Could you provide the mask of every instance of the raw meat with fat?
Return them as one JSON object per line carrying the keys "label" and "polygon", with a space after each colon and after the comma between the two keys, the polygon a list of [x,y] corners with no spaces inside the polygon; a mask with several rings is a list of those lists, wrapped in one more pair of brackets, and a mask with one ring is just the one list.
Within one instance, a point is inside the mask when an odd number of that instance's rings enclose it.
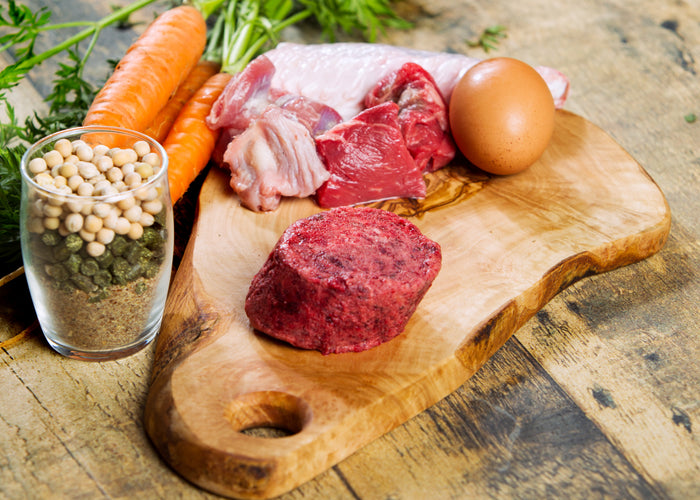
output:
{"label": "raw meat with fat", "polygon": [[299,122],[292,114],[277,106],[269,106],[246,130],[231,141],[223,155],[223,161],[231,170],[230,185],[239,196],[242,204],[253,211],[269,211],[277,208],[282,196],[307,197],[311,195],[329,178],[329,174],[316,152],[315,142],[307,127]]}
{"label": "raw meat with fat", "polygon": [[[460,54],[426,51],[373,43],[350,43],[300,44],[284,42],[265,54],[276,67],[271,86],[299,95],[310,97],[334,108],[346,121],[363,110],[363,99],[382,77],[396,71],[407,62],[417,63],[432,76],[448,103],[455,85],[466,71],[481,60]],[[552,93],[556,107],[562,107],[568,95],[569,82],[566,76],[552,68],[536,65],[536,70],[543,76]]]}
{"label": "raw meat with fat", "polygon": [[442,257],[439,244],[429,239],[412,223],[388,211],[364,207],[344,207],[319,213],[296,222],[287,228],[262,267],[252,280],[245,302],[245,311],[255,329],[300,348],[317,350],[324,354],[364,351],[394,338],[403,331],[440,270]]}
{"label": "raw meat with fat", "polygon": [[309,97],[297,95],[284,90],[271,87],[271,81],[277,69],[265,55],[260,55],[252,61],[230,81],[214,104],[206,120],[208,126],[213,129],[224,128],[229,139],[247,128],[269,105],[276,105],[289,111],[315,135],[322,133],[341,121],[342,117],[332,108]]}
{"label": "raw meat with fat", "polygon": [[408,151],[398,123],[398,105],[392,101],[365,110],[352,119],[342,123],[316,138],[316,145],[318,153],[330,174],[329,179],[316,191],[317,203],[324,208],[328,208],[399,197],[421,198],[426,196],[426,187],[420,170]]}
{"label": "raw meat with fat", "polygon": [[277,89],[270,89],[270,98],[274,104],[290,112],[303,124],[308,128],[314,137],[323,133],[342,121],[342,117],[333,109],[326,105],[303,96],[299,96],[281,91]]}
{"label": "raw meat with fat", "polygon": [[226,128],[230,136],[241,132],[247,128],[255,118],[259,116],[269,104],[269,93],[271,81],[275,72],[275,67],[269,59],[263,55],[258,57],[249,63],[244,70],[235,75],[226,86],[221,94],[214,103],[210,112],[206,119],[207,126],[213,129]]}
{"label": "raw meat with fat", "polygon": [[416,63],[405,63],[400,69],[385,76],[366,96],[364,102],[367,108],[386,102],[395,102],[399,106],[398,121],[408,149],[420,170],[424,172],[432,172],[445,166],[455,157],[456,147],[450,134],[447,104],[429,73]]}

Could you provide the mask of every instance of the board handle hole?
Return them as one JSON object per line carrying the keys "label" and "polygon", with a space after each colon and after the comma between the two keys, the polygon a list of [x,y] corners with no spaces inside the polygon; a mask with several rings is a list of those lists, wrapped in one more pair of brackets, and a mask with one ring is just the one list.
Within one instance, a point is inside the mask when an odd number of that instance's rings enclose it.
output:
{"label": "board handle hole", "polygon": [[311,413],[307,404],[299,398],[282,392],[274,391],[260,391],[242,395],[238,397],[227,406],[225,416],[235,430],[244,434],[257,437],[272,438],[278,438],[293,435],[301,431],[311,417]]}

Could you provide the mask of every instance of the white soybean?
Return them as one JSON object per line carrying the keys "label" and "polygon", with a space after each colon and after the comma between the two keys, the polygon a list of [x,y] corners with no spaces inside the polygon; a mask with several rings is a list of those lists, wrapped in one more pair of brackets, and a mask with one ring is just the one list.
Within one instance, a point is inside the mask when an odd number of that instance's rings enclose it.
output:
{"label": "white soybean", "polygon": [[62,215],[63,211],[62,207],[58,205],[53,205],[50,203],[46,203],[43,208],[43,212],[46,217],[59,217]]}
{"label": "white soybean", "polygon": [[140,140],[142,141],[138,141],[133,145],[133,149],[136,153],[138,157],[142,157],[147,154],[150,153],[150,146],[147,141]]}
{"label": "white soybean", "polygon": [[103,220],[95,215],[89,213],[85,218],[83,227],[87,230],[93,233],[97,233],[103,226]]}
{"label": "white soybean", "polygon": [[140,162],[135,165],[135,172],[139,174],[142,179],[147,179],[153,175],[154,171],[153,166],[144,162]]}
{"label": "white soybean", "polygon": [[78,157],[74,154],[72,154],[65,158],[65,163],[72,163],[76,164],[80,161]]}
{"label": "white soybean", "polygon": [[141,160],[144,162],[149,164],[154,167],[160,165],[160,158],[158,154],[153,152],[143,155],[143,156]]}
{"label": "white soybean", "polygon": [[123,211],[129,210],[130,209],[136,205],[136,201],[134,197],[133,196],[129,196],[123,199],[122,199],[117,202],[117,206]]}
{"label": "white soybean", "polygon": [[101,202],[94,205],[93,210],[94,215],[99,218],[102,219],[106,218],[112,211],[111,205],[105,202]]}
{"label": "white soybean", "polygon": [[89,201],[82,200],[82,208],[80,212],[82,215],[86,216],[92,214],[93,207],[93,203]]}
{"label": "white soybean", "polygon": [[42,172],[34,177],[34,181],[39,185],[43,187],[46,187],[53,184],[53,178],[50,174],[46,172]]}
{"label": "white soybean", "polygon": [[147,212],[142,212],[139,222],[142,226],[147,227],[148,227],[154,224],[155,220],[154,216],[151,214]]}
{"label": "white soybean", "polygon": [[99,145],[94,146],[93,150],[95,158],[96,157],[100,157],[106,155],[109,150],[108,146],[101,144],[97,144]]}
{"label": "white soybean", "polygon": [[96,234],[87,230],[84,228],[79,231],[79,234],[84,241],[86,242],[90,242],[95,241],[96,238]]}
{"label": "white soybean", "polygon": [[54,145],[54,149],[60,153],[65,158],[69,157],[72,153],[73,149],[71,142],[67,139],[63,138],[58,140]]}
{"label": "white soybean", "polygon": [[151,187],[147,188],[145,187],[136,191],[135,196],[138,199],[142,201],[152,201],[158,197],[158,191],[155,187]]}
{"label": "white soybean", "polygon": [[69,177],[67,181],[67,185],[75,192],[76,192],[78,188],[84,181],[84,180],[81,176],[76,174]]}
{"label": "white soybean", "polygon": [[114,165],[119,166],[119,167],[127,163],[132,163],[138,161],[138,156],[133,149],[120,149],[112,154],[112,158]]}
{"label": "white soybean", "polygon": [[84,220],[82,215],[78,213],[72,213],[67,215],[64,221],[65,227],[70,233],[74,233],[78,232],[83,228]]}
{"label": "white soybean", "polygon": [[[61,196],[54,196],[48,197],[46,200],[48,204],[57,207],[61,208],[64,202],[65,202],[65,198]],[[61,188],[56,188],[58,187],[53,186],[53,191],[58,192],[62,192]]]}
{"label": "white soybean", "polygon": [[121,235],[125,235],[129,232],[131,225],[130,221],[124,217],[118,217],[115,225],[113,229],[115,233]]}
{"label": "white soybean", "polygon": [[54,178],[54,182],[53,183],[55,187],[59,189],[67,185],[67,180],[64,176],[59,176]]}
{"label": "white soybean", "polygon": [[106,179],[103,179],[99,180],[93,184],[95,192],[97,195],[101,194],[104,189],[111,186],[111,183]]}
{"label": "white soybean", "polygon": [[134,172],[128,174],[124,177],[124,181],[126,185],[132,188],[136,187],[140,185],[142,181],[142,177],[138,173]]}
{"label": "white soybean", "polygon": [[137,222],[132,222],[130,226],[130,228],[127,234],[128,237],[133,240],[138,240],[143,234],[144,230],[142,225]]}
{"label": "white soybean", "polygon": [[115,183],[122,180],[124,177],[124,175],[121,169],[117,167],[111,167],[106,173],[106,177],[110,182]]}
{"label": "white soybean", "polygon": [[77,194],[81,196],[92,196],[94,191],[94,186],[88,182],[82,182],[78,187],[76,190]]}
{"label": "white soybean", "polygon": [[66,202],[65,206],[71,214],[72,213],[80,213],[83,211],[84,205],[83,203],[77,200],[70,200]]}
{"label": "white soybean", "polygon": [[48,167],[46,161],[42,158],[34,158],[28,163],[28,168],[31,173],[35,175],[46,171]]}
{"label": "white soybean", "polygon": [[89,255],[93,257],[99,257],[104,253],[106,249],[105,245],[97,241],[92,241],[87,244],[86,250]]}
{"label": "white soybean", "polygon": [[77,167],[79,172],[82,177],[86,179],[90,179],[99,175],[100,173],[96,165],[90,162],[86,161],[79,161]]}
{"label": "white soybean", "polygon": [[106,228],[114,230],[116,229],[117,224],[119,217],[119,213],[113,210],[110,210],[109,214],[103,218],[103,224]]}
{"label": "white soybean", "polygon": [[53,168],[54,166],[62,164],[64,162],[64,158],[61,153],[55,150],[51,150],[44,154],[43,158],[46,163],[48,168]]}
{"label": "white soybean", "polygon": [[107,156],[101,156],[94,162],[100,172],[106,172],[110,169],[114,167],[114,164],[111,157]]}
{"label": "white soybean", "polygon": [[63,177],[67,179],[73,176],[78,174],[78,165],[71,163],[63,163],[59,168],[58,173]]}
{"label": "white soybean", "polygon": [[84,140],[80,139],[76,139],[71,142],[73,154],[74,153],[75,153],[77,149],[81,146],[86,145],[86,143]]}
{"label": "white soybean", "polygon": [[124,176],[125,176],[135,171],[135,167],[134,163],[127,163],[123,165],[122,164],[121,169]]}
{"label": "white soybean", "polygon": [[163,204],[160,200],[156,199],[154,200],[145,202],[141,204],[141,208],[145,211],[153,215],[160,213],[163,208]]}
{"label": "white soybean", "polygon": [[94,153],[92,148],[86,144],[82,144],[75,148],[75,153],[78,158],[82,161],[86,161],[88,162],[92,161],[93,157],[94,157]]}
{"label": "white soybean", "polygon": [[118,190],[111,185],[109,185],[99,190],[100,197],[101,196],[112,196],[118,194]]}
{"label": "white soybean", "polygon": [[56,217],[45,217],[43,220],[44,227],[49,230],[57,230],[60,224],[60,220]]}
{"label": "white soybean", "polygon": [[107,228],[101,228],[96,234],[96,240],[105,245],[106,245],[112,242],[115,236],[114,230]]}
{"label": "white soybean", "polygon": [[134,205],[123,213],[124,217],[131,222],[137,222],[140,218],[143,211],[141,207],[137,205]]}

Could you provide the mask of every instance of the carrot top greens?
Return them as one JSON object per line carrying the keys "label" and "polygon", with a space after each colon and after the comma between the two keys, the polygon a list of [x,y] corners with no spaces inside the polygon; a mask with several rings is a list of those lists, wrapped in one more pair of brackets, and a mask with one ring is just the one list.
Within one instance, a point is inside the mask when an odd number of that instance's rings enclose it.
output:
{"label": "carrot top greens", "polygon": [[[83,78],[83,71],[103,29],[111,25],[122,26],[131,14],[151,4],[157,0],[138,0],[116,10],[98,21],[77,20],[72,22],[51,24],[51,12],[45,6],[35,11],[15,0],[8,0],[7,5],[0,5],[0,53],[11,51],[14,62],[0,70],[0,108],[4,110],[0,123],[0,275],[21,265],[19,234],[19,209],[21,186],[19,168],[21,157],[28,145],[49,133],[81,124],[98,89]],[[406,29],[411,24],[399,17],[392,8],[390,0],[195,0],[182,2],[178,0],[167,2],[166,7],[188,2],[199,10],[211,26],[204,58],[219,62],[223,72],[235,73],[243,69],[254,57],[276,45],[283,29],[303,21],[315,22],[325,39],[333,42],[339,33],[359,35],[371,43],[387,28]],[[45,117],[35,113],[21,124],[8,97],[8,91],[19,84],[32,69],[46,60],[61,57],[51,93],[45,98],[50,110]],[[35,53],[36,42],[44,32],[68,29],[83,28],[47,51]],[[86,40],[87,47],[79,47]]]}
{"label": "carrot top greens", "polygon": [[272,48],[278,42],[280,32],[288,27],[308,19],[316,22],[327,40],[334,41],[338,33],[359,34],[367,41],[374,42],[379,34],[387,28],[405,29],[411,27],[410,23],[399,17],[391,7],[390,0],[246,0],[239,1],[225,0],[193,0],[192,4],[200,10],[205,17],[216,16],[216,21],[210,34],[209,43],[205,56],[222,64],[222,71],[235,73],[241,70],[256,56],[265,50]]}

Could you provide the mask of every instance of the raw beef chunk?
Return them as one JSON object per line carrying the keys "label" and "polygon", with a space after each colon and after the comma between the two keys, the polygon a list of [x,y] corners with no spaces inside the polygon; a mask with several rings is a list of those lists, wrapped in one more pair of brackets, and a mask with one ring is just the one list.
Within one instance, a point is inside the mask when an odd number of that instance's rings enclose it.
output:
{"label": "raw beef chunk", "polygon": [[413,198],[425,198],[426,188],[421,171],[417,166],[406,146],[398,122],[398,105],[392,102],[388,102],[363,111],[351,120],[337,125],[327,132],[316,137],[316,145],[318,153],[330,174],[330,179],[317,190],[317,203],[324,208],[330,208],[379,200],[404,197]]}
{"label": "raw beef chunk", "polygon": [[432,172],[448,164],[455,156],[456,148],[449,131],[449,122],[446,102],[430,74],[417,64],[410,62],[405,64],[398,70],[391,73],[381,80],[368,94],[365,99],[365,107],[371,107],[386,102],[394,102],[399,106],[398,121],[408,149],[421,171]]}
{"label": "raw beef chunk", "polygon": [[342,207],[319,213],[296,222],[287,228],[260,270],[253,279],[246,298],[245,311],[255,329],[300,348],[317,350],[324,354],[364,351],[387,341],[401,333],[440,270],[441,264],[441,250],[438,244],[424,236],[415,225],[391,212],[367,207]]}

